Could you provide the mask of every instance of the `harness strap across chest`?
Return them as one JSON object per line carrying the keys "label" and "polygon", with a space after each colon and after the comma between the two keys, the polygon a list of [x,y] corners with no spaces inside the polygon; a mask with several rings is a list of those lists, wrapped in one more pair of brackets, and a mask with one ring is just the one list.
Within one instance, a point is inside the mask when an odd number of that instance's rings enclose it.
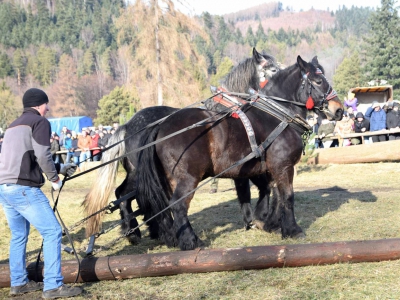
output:
{"label": "harness strap across chest", "polygon": [[255,133],[252,125],[250,121],[244,112],[239,108],[243,105],[248,103],[248,101],[243,100],[239,98],[233,97],[226,94],[228,92],[222,88],[218,88],[219,94],[215,95],[213,98],[214,101],[226,107],[231,109],[232,113],[231,112],[231,117],[240,119],[245,129],[252,151],[257,151],[258,147],[255,137]]}

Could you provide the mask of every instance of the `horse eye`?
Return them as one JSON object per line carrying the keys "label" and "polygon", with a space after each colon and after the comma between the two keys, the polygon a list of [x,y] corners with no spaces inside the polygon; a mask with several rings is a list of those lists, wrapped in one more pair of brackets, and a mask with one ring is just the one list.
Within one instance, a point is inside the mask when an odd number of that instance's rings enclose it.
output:
{"label": "horse eye", "polygon": [[316,85],[321,85],[322,83],[322,79],[316,78],[318,79],[313,80]]}

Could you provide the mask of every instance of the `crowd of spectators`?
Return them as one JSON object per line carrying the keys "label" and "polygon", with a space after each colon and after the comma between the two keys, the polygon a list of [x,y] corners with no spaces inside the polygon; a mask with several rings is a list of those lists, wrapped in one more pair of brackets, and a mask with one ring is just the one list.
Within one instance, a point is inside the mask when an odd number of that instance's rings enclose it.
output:
{"label": "crowd of spectators", "polygon": [[[359,111],[353,105],[349,105],[343,115],[343,119],[339,121],[319,120],[318,116],[314,114],[307,116],[307,120],[312,129],[314,134],[310,143],[316,148],[325,148],[343,146],[357,145],[363,143],[370,143],[383,142],[389,140],[393,140],[400,139],[400,133],[394,132],[395,130],[400,128],[400,113],[399,108],[400,104],[398,100],[390,100],[385,103],[372,102],[371,106],[367,108],[365,114]],[[337,136],[341,137],[351,133],[362,133],[364,137],[344,138],[340,140],[343,144],[339,146]],[[369,135],[363,133],[374,132],[379,132],[387,129],[390,133],[374,134]]]}
{"label": "crowd of spectators", "polygon": [[82,131],[78,133],[70,130],[65,126],[64,126],[59,134],[52,132],[50,140],[51,146],[51,154],[52,152],[54,162],[59,162],[68,163],[72,162],[77,165],[79,171],[79,166],[82,162],[93,161],[98,161],[101,159],[102,151],[107,146],[108,140],[110,137],[116,130],[119,126],[118,122],[114,122],[112,127],[108,130],[101,124],[97,127],[88,127],[82,128]]}

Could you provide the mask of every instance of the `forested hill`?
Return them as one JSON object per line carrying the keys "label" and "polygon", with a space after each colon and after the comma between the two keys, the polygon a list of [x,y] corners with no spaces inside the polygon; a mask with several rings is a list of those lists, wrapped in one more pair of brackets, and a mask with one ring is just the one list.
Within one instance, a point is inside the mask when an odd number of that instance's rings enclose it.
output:
{"label": "forested hill", "polygon": [[20,103],[23,92],[32,86],[42,88],[50,95],[51,108],[50,116],[90,115],[98,122],[109,123],[116,120],[123,122],[140,108],[160,104],[182,107],[209,96],[208,83],[215,84],[244,58],[249,56],[253,47],[273,55],[284,65],[293,64],[298,53],[307,60],[316,55],[324,66],[328,78],[332,79],[343,61],[355,53],[360,53],[359,65],[368,60],[368,55],[362,48],[363,37],[370,33],[369,17],[375,12],[367,8],[343,8],[336,12],[314,11],[296,13],[283,9],[280,2],[271,3],[232,15],[216,16],[204,12],[201,16],[189,17],[176,10],[173,2],[138,0],[126,7],[126,0],[2,0],[0,4],[0,86],[0,127],[4,128],[20,111]]}

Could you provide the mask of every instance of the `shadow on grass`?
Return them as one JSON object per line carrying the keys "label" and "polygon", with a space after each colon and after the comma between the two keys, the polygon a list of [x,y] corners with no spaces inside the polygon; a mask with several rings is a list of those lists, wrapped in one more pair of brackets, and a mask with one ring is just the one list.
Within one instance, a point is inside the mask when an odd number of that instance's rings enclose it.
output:
{"label": "shadow on grass", "polygon": [[[295,192],[295,211],[296,219],[301,219],[301,227],[306,231],[319,218],[330,212],[337,210],[351,199],[357,200],[361,202],[373,202],[377,201],[377,197],[373,195],[370,191],[352,192],[347,189],[337,186],[332,186],[334,187],[311,190]],[[219,237],[244,228],[244,224],[237,199],[232,199],[206,208],[189,216],[190,221],[196,233],[200,236],[201,232],[206,232],[207,239],[203,240],[206,247],[209,247],[215,239]],[[145,234],[138,246],[128,246],[112,255],[147,253],[147,249],[152,249],[160,245],[159,241],[155,240],[151,240]],[[253,198],[252,203],[254,208],[257,199]],[[220,227],[218,231],[214,230],[216,227]]]}
{"label": "shadow on grass", "polygon": [[[296,219],[301,219],[301,227],[306,231],[319,218],[330,212],[337,210],[351,199],[357,200],[361,202],[374,202],[378,199],[369,191],[353,192],[338,186],[332,186],[334,187],[295,192],[295,211]],[[237,199],[235,198],[203,209],[200,211],[189,216],[190,221],[195,231],[199,235],[204,231],[207,237],[204,241],[206,247],[209,247],[216,238],[244,228],[244,224]],[[144,226],[141,227],[142,237],[138,245],[127,245],[118,250],[110,249],[107,254],[112,255],[142,254],[147,253],[148,249],[155,249],[163,247],[158,240],[153,240],[149,238],[147,231]],[[80,228],[78,231],[71,233],[72,239],[82,245],[86,244],[84,228]],[[107,243],[103,237],[96,241],[96,249]],[[27,252],[27,257],[31,257],[38,254],[39,249]],[[117,221],[108,221],[103,223],[103,228],[106,229]],[[85,253],[85,249],[80,248],[75,249],[82,258]],[[114,236],[121,234],[120,227],[113,229]],[[70,246],[67,239],[64,237],[63,242],[65,245]],[[253,198],[252,203],[254,208],[257,199]],[[8,263],[8,260],[1,260],[0,264]],[[138,220],[140,224],[142,219],[140,216]],[[219,226],[219,230],[214,229]],[[74,259],[73,254],[70,259]]]}
{"label": "shadow on grass", "polygon": [[299,175],[303,173],[308,173],[312,171],[315,172],[319,172],[323,171],[329,167],[329,165],[309,165],[301,164],[296,167],[297,173]]}
{"label": "shadow on grass", "polygon": [[328,188],[323,188],[319,189],[295,192],[295,210],[296,220],[300,215],[302,219],[301,226],[305,229],[309,228],[317,219],[322,217],[327,213],[338,210],[343,204],[348,203],[350,199],[357,200],[361,202],[377,202],[377,197],[370,191],[360,191],[352,192],[347,189],[336,186]]}

